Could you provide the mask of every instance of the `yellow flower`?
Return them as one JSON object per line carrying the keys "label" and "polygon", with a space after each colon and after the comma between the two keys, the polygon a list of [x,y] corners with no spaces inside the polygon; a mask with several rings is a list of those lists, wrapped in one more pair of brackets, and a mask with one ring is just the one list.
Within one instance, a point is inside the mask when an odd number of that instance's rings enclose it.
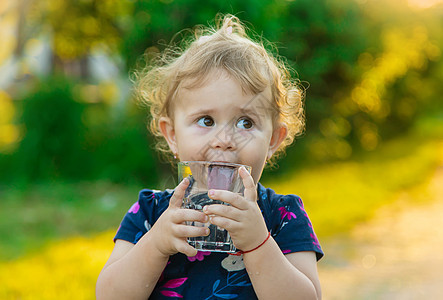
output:
{"label": "yellow flower", "polygon": [[0,299],[78,299],[95,299],[95,283],[100,271],[111,253],[113,245],[112,240],[115,231],[109,231],[91,238],[76,237],[53,243],[39,253],[27,256],[15,261],[0,263]]}

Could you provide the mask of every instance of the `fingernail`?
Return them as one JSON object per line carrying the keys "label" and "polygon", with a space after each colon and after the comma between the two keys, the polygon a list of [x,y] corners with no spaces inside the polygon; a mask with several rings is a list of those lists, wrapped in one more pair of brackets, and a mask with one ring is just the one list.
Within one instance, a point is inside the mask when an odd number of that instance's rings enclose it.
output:
{"label": "fingernail", "polygon": [[241,168],[240,166],[241,172],[245,173],[249,173],[248,172],[244,166],[242,166]]}
{"label": "fingernail", "polygon": [[208,191],[209,196],[214,196],[215,193],[214,190],[209,190],[209,193]]}

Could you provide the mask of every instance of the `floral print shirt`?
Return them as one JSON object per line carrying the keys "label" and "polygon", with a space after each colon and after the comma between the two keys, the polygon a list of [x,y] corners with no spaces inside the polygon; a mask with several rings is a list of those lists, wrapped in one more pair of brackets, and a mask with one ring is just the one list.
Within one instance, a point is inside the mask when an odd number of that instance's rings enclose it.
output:
{"label": "floral print shirt", "polygon": [[[231,255],[224,253],[199,251],[195,257],[189,257],[180,253],[171,256],[158,282],[149,299],[257,299],[243,262],[243,257]],[[265,188],[259,183],[257,188],[258,194],[258,202],[268,229],[284,254],[302,251],[315,251],[318,260],[323,256],[323,252],[316,236],[301,199],[294,195],[278,195],[271,189]],[[139,193],[139,199],[129,210],[125,216],[118,230],[114,240],[119,239],[125,240],[135,244],[151,227],[168,206],[173,190],[159,191],[144,189]]]}

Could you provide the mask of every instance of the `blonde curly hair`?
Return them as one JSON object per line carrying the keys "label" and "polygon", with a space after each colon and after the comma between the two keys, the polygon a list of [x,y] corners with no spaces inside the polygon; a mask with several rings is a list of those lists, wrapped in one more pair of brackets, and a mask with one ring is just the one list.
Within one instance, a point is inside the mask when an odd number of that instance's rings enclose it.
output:
{"label": "blonde curly hair", "polygon": [[266,87],[270,86],[272,95],[272,105],[274,116],[274,126],[280,123],[286,124],[288,131],[287,136],[274,155],[273,159],[283,152],[285,148],[293,142],[295,137],[303,132],[305,124],[303,104],[304,90],[297,80],[291,79],[289,70],[285,62],[279,57],[266,50],[262,39],[253,40],[247,33],[246,28],[236,16],[230,15],[217,15],[215,27],[197,27],[190,38],[186,39],[178,46],[170,45],[166,50],[152,58],[148,59],[145,67],[134,73],[135,85],[138,100],[149,106],[151,117],[149,129],[157,139],[156,149],[165,154],[167,158],[172,159],[172,154],[159,128],[159,119],[164,116],[169,117],[173,120],[173,112],[172,105],[177,94],[184,81],[191,82],[191,86],[187,85],[187,88],[199,87],[212,70],[224,70],[239,82],[243,90],[254,94],[258,94],[264,91]]}

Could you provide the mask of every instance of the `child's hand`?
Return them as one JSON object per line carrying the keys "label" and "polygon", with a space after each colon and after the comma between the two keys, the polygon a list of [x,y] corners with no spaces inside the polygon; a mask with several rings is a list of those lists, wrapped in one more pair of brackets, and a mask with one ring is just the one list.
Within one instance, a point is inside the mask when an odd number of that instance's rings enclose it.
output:
{"label": "child's hand", "polygon": [[205,236],[209,234],[209,229],[205,227],[198,227],[187,225],[186,226],[185,221],[196,221],[204,223],[208,221],[208,217],[202,212],[190,209],[182,209],[181,206],[185,191],[189,184],[189,180],[185,178],[176,188],[170,200],[169,206],[166,210],[155,223],[151,230],[151,235],[158,250],[166,256],[169,256],[180,252],[188,256],[194,256],[197,254],[197,250],[188,244],[187,237]]}
{"label": "child's hand", "polygon": [[236,248],[245,251],[253,249],[265,240],[268,232],[265,222],[260,209],[257,203],[257,196],[256,187],[253,178],[243,166],[239,172],[245,187],[244,197],[238,194],[222,190],[210,190],[209,193],[210,198],[223,201],[232,205],[230,206],[219,204],[208,205],[204,207],[204,212],[208,215],[212,215],[209,220],[213,224],[228,230]]}

